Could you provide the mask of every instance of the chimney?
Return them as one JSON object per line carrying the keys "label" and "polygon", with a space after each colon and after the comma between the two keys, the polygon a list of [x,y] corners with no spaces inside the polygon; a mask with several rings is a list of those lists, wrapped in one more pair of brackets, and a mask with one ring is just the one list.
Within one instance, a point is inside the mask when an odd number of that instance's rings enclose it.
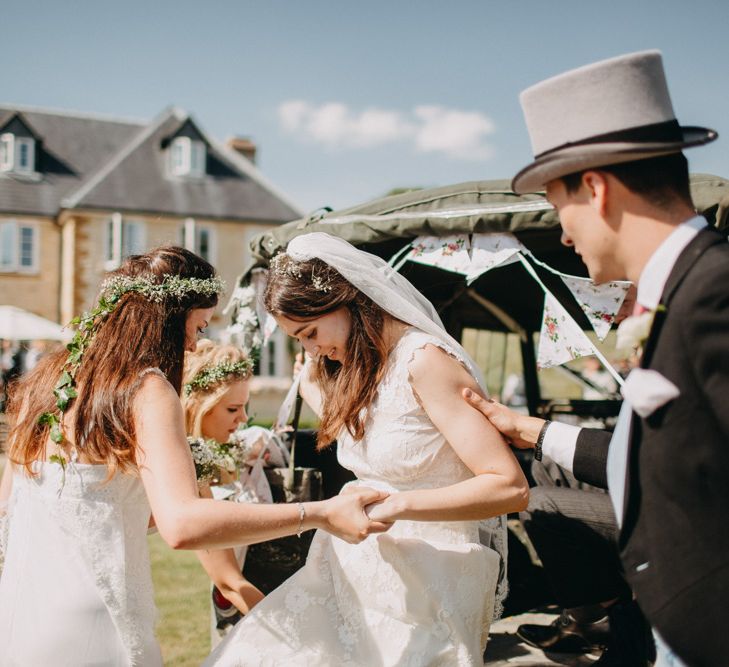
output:
{"label": "chimney", "polygon": [[226,146],[234,150],[250,161],[251,163],[255,164],[255,160],[257,148],[255,144],[249,139],[244,137],[230,137],[226,142]]}

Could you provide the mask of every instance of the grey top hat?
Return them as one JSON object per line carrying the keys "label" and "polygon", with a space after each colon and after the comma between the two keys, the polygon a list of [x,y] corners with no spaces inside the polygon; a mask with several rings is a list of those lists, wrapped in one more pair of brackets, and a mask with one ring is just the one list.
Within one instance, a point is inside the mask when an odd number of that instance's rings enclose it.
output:
{"label": "grey top hat", "polygon": [[708,128],[679,126],[673,110],[666,81],[660,52],[654,50],[628,54],[582,67],[543,81],[523,91],[520,98],[535,157],[534,161],[519,172],[512,181],[512,190],[520,194],[541,189],[549,180],[587,169],[679,152],[684,148],[708,143],[719,135]]}

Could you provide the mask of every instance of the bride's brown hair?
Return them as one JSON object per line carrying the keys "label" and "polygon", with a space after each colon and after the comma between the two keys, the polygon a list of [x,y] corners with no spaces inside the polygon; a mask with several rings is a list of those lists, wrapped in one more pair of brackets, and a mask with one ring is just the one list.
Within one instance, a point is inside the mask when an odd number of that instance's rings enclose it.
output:
{"label": "bride's brown hair", "polygon": [[[190,309],[215,307],[218,297],[191,292],[158,301],[149,299],[139,292],[129,291],[124,294],[109,315],[100,323],[84,355],[75,377],[78,396],[66,417],[66,426],[77,451],[90,462],[108,465],[110,477],[116,470],[129,471],[136,465],[136,437],[132,410],[135,395],[142,382],[142,371],[149,368],[159,368],[179,394],[182,382],[186,319]],[[39,415],[56,410],[53,390],[68,356],[66,349],[42,359],[33,371],[15,383],[11,390],[8,414],[11,426],[7,450],[10,460],[32,472],[32,462],[45,458],[45,448],[49,438],[49,426],[39,424]],[[162,283],[166,275],[187,278],[210,279],[215,276],[215,269],[202,258],[183,248],[164,246],[143,255],[129,256],[111,276],[149,279],[154,283]]]}
{"label": "bride's brown hair", "polygon": [[322,411],[318,437],[318,447],[322,448],[332,443],[344,426],[357,441],[363,437],[368,408],[375,397],[378,385],[384,373],[389,350],[383,335],[385,313],[381,308],[322,260],[316,258],[296,263],[285,254],[275,258],[264,297],[265,309],[273,315],[282,315],[292,320],[304,322],[330,313],[340,308],[346,308],[351,320],[350,334],[342,364],[321,355],[316,363],[315,375],[322,392]]}

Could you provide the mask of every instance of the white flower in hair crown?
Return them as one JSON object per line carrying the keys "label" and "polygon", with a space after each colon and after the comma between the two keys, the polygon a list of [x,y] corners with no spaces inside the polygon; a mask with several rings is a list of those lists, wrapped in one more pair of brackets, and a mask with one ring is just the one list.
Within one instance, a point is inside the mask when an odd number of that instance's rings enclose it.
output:
{"label": "white flower in hair crown", "polygon": [[616,350],[624,354],[641,353],[650,333],[657,312],[665,310],[665,306],[660,305],[654,310],[644,310],[638,314],[628,317],[620,323],[617,329]]}
{"label": "white flower in hair crown", "polygon": [[[302,278],[302,271],[300,262],[285,252],[281,252],[272,258],[270,264],[271,271],[275,274],[282,275],[289,275],[298,278]],[[327,268],[323,271],[319,271],[314,267],[312,267],[310,279],[311,283],[315,290],[327,293],[331,291],[331,277]]]}

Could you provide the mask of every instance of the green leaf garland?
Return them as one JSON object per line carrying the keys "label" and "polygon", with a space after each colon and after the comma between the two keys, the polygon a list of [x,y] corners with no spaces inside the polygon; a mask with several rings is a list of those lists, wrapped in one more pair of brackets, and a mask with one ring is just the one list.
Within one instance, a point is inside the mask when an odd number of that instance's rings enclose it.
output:
{"label": "green leaf garland", "polygon": [[[51,440],[60,446],[65,441],[62,425],[63,414],[68,411],[70,404],[78,395],[75,385],[75,376],[82,362],[83,356],[90,344],[98,328],[106,318],[116,307],[123,295],[129,292],[136,292],[155,302],[171,299],[179,300],[192,293],[204,296],[212,296],[222,293],[225,284],[217,277],[208,279],[196,278],[185,278],[175,275],[165,275],[160,283],[152,277],[130,277],[117,275],[109,278],[103,283],[97,305],[91,310],[71,320],[70,325],[76,328],[73,338],[67,345],[68,355],[59,379],[54,388],[57,412],[46,412],[40,415],[38,422],[40,426],[49,427]],[[65,458],[57,453],[48,459],[65,467]]]}

